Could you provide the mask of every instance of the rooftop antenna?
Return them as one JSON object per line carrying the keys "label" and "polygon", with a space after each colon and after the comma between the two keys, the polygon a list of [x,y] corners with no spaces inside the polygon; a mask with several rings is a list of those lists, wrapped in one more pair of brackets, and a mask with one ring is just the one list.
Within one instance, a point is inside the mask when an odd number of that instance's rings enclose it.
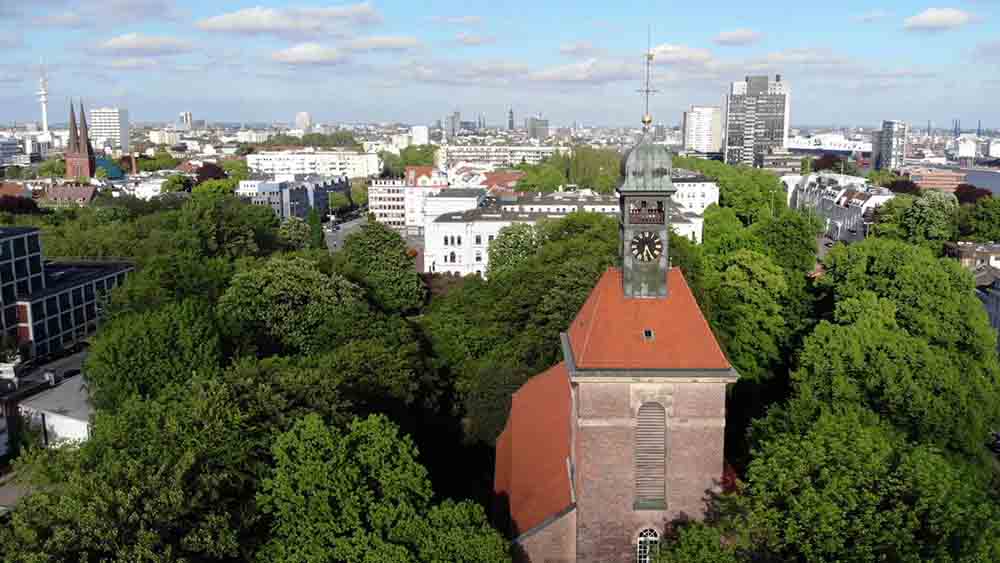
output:
{"label": "rooftop antenna", "polygon": [[658,93],[659,91],[651,88],[651,66],[654,56],[651,46],[651,26],[648,27],[647,47],[647,51],[645,55],[645,86],[637,92],[644,94],[645,100],[645,112],[642,121],[644,130],[648,130],[652,122],[652,118],[649,107],[649,99],[651,94]]}

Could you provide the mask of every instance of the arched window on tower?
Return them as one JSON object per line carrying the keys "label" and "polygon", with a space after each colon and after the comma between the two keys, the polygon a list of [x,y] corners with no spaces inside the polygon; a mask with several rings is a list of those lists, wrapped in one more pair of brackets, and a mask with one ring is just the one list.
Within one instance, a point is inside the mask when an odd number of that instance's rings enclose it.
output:
{"label": "arched window on tower", "polygon": [[666,471],[666,415],[664,407],[658,403],[652,402],[641,405],[638,414],[635,449],[635,504],[637,509],[666,509],[665,475]]}
{"label": "arched window on tower", "polygon": [[645,529],[639,534],[636,546],[636,563],[652,563],[659,541],[658,534],[654,529]]}

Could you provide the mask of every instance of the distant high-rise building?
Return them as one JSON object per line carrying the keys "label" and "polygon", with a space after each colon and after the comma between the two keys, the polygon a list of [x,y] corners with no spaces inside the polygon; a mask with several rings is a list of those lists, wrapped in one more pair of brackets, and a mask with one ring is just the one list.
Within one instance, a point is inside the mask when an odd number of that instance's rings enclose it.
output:
{"label": "distant high-rise building", "polygon": [[295,116],[295,128],[307,132],[311,131],[313,123],[311,116],[308,112],[298,112]]}
{"label": "distant high-rise building", "polygon": [[94,150],[89,137],[89,130],[82,102],[80,108],[80,122],[78,130],[73,104],[71,101],[69,120],[69,134],[64,155],[66,170],[66,179],[91,178],[96,174],[96,167]]}
{"label": "distant high-rise building", "polygon": [[427,126],[415,126],[411,128],[411,145],[427,145],[429,142],[429,130]]}
{"label": "distant high-rise building", "polygon": [[897,170],[903,167],[908,133],[908,125],[902,121],[886,120],[882,122],[882,129],[873,133],[872,146],[872,162],[875,170]]}
{"label": "distant high-rise building", "polygon": [[688,151],[695,151],[701,153],[719,153],[722,149],[722,108],[715,106],[700,106],[692,105],[683,115],[682,133],[683,137],[683,148]]}
{"label": "distant high-rise building", "polygon": [[508,114],[508,130],[512,131],[516,128],[515,127],[514,113],[512,108],[510,108]]}
{"label": "distant high-rise building", "polygon": [[[664,124],[660,123],[655,125],[653,129],[653,136],[655,142],[661,142],[666,141],[666,128]],[[574,129],[576,128],[574,125]]]}
{"label": "distant high-rise building", "polygon": [[114,149],[119,149],[123,152],[128,152],[130,146],[129,139],[130,131],[128,110],[123,108],[110,107],[106,108],[97,108],[90,110],[91,126],[90,139],[100,146],[109,146]]}
{"label": "distant high-rise building", "polygon": [[455,138],[461,129],[461,116],[460,112],[456,111],[448,116],[446,116],[444,130],[446,138],[451,139]]}
{"label": "distant high-rise building", "polygon": [[549,121],[546,119],[542,119],[540,114],[536,116],[530,117],[526,120],[526,130],[527,128],[529,138],[541,140],[546,140],[549,136]]}
{"label": "distant high-rise building", "polygon": [[789,130],[790,106],[790,93],[787,82],[782,82],[780,75],[776,75],[775,80],[771,82],[767,76],[747,76],[744,81],[732,83],[729,95],[726,98],[725,116],[723,125],[724,135],[723,149],[725,161],[730,164],[740,164],[753,166],[756,154],[769,154],[774,149],[783,149],[787,141]]}
{"label": "distant high-rise building", "polygon": [[178,116],[178,129],[185,130],[191,130],[193,127],[193,117],[192,112],[186,111],[184,112],[180,112]]}

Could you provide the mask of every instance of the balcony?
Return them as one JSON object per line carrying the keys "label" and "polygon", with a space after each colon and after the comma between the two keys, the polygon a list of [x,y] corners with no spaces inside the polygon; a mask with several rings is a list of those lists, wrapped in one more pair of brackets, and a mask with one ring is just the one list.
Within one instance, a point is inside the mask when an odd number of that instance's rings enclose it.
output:
{"label": "balcony", "polygon": [[665,222],[665,215],[664,211],[656,209],[635,209],[629,211],[629,224],[646,225],[663,225]]}

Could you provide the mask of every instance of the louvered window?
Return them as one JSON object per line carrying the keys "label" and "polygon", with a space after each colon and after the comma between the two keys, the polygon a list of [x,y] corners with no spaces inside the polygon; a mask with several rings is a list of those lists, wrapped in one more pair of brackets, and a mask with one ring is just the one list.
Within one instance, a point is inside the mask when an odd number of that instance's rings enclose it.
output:
{"label": "louvered window", "polygon": [[655,403],[646,403],[641,406],[638,413],[638,422],[636,432],[635,463],[636,491],[636,508],[665,508],[666,440],[665,411],[661,404]]}

